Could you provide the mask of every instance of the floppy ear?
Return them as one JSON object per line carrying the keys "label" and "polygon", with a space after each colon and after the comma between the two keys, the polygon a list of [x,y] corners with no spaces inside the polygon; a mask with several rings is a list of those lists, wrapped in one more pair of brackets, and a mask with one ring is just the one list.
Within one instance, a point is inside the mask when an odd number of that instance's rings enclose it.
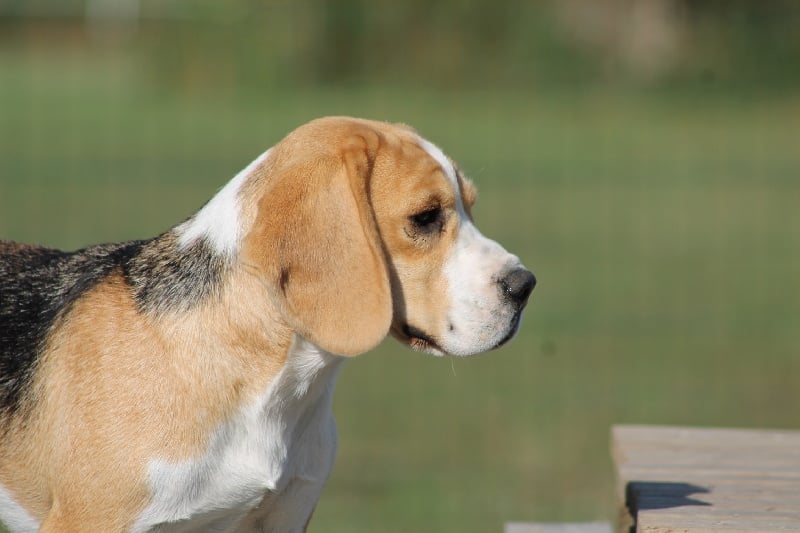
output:
{"label": "floppy ear", "polygon": [[369,196],[369,186],[379,141],[377,132],[363,126],[340,139],[333,149],[324,149],[315,143],[293,144],[298,152],[319,151],[303,157],[292,153],[276,154],[276,161],[266,178],[266,191],[260,199],[255,224],[247,239],[248,261],[256,261],[263,273],[273,303],[296,332],[329,352],[341,355],[355,355],[373,348],[387,335],[392,319],[391,288],[382,245]]}

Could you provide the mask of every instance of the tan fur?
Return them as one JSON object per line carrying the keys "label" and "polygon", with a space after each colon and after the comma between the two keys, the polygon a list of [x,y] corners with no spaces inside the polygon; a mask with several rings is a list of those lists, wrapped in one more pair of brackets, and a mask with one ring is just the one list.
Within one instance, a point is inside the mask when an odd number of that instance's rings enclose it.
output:
{"label": "tan fur", "polygon": [[372,184],[371,171],[379,140],[374,130],[353,123],[346,136],[340,135],[337,143],[325,142],[330,133],[321,127],[318,150],[308,151],[309,132],[291,135],[273,150],[274,173],[263,186],[258,213],[252,230],[246,237],[243,252],[244,261],[258,269],[269,286],[272,299],[297,332],[328,351],[342,355],[356,355],[376,346],[387,333],[392,318],[391,295],[385,260],[367,191]]}
{"label": "tan fur", "polygon": [[[295,332],[331,352],[351,356],[375,347],[395,323],[439,324],[445,311],[442,265],[457,229],[456,197],[442,169],[418,146],[411,128],[349,119],[325,119],[300,128],[275,147],[267,161],[256,168],[242,190],[242,223],[245,233],[238,265],[225,278],[222,296],[192,310],[152,319],[138,312],[120,274],[113,274],[82,297],[57,327],[40,362],[33,387],[37,410],[25,424],[12,423],[0,449],[0,481],[33,516],[44,520],[42,530],[109,531],[129,528],[149,500],[145,465],[154,458],[176,461],[201,455],[212,432],[245,402],[264,390],[282,366]],[[447,220],[441,234],[414,241],[408,239],[409,217],[434,204],[441,205]],[[467,210],[475,200],[474,186],[459,176]]]}
{"label": "tan fur", "polygon": [[[370,307],[331,309],[331,316],[336,319],[330,333],[341,334],[349,321],[341,317],[374,317],[372,334],[381,332],[366,343],[370,348],[386,335],[390,319],[396,324],[409,320],[418,324],[443,323],[445,292],[442,264],[454,240],[458,219],[453,188],[439,166],[420,146],[415,131],[407,126],[333,117],[317,121],[298,129],[274,149],[270,159],[275,167],[295,172],[294,180],[281,180],[290,190],[281,190],[281,198],[303,197],[305,183],[315,183],[309,190],[318,195],[319,178],[330,179],[332,167],[341,177],[342,167],[350,168],[351,192],[367,195],[359,200],[359,212],[368,243],[371,231],[376,231],[386,259],[392,295],[392,311],[387,315],[384,301],[377,301]],[[373,267],[364,273],[365,258],[361,258],[351,264],[325,265],[320,272],[335,275],[334,280],[323,275],[324,285],[308,293],[311,298],[318,298],[320,290],[335,294],[350,294],[352,290],[369,292],[374,295],[384,293],[383,284],[376,285],[375,280],[380,279],[380,261],[369,263]],[[346,225],[336,227],[337,208],[344,190],[340,188],[326,193],[323,200],[304,198],[303,207],[328,210],[329,214],[321,219],[322,226],[290,240],[294,246],[313,243],[311,248],[301,254],[298,263],[320,256],[319,244],[338,235],[335,246],[339,246],[341,235],[347,233]],[[411,242],[408,237],[409,217],[438,202],[446,212],[447,224],[442,234],[423,241]],[[465,205],[470,208],[475,198],[475,189],[467,179],[459,178],[465,185]],[[288,215],[281,215],[280,221],[298,220],[298,208],[289,204]],[[323,148],[322,153],[308,154],[308,146]],[[368,332],[350,332],[345,334],[354,339]],[[353,185],[354,176],[361,180],[363,189]],[[284,228],[274,228],[275,233],[286,232]]]}
{"label": "tan fur", "polygon": [[[390,324],[410,320],[419,324],[443,323],[432,318],[444,314],[444,281],[441,276],[442,265],[454,237],[457,224],[454,191],[439,165],[420,148],[415,131],[407,126],[333,117],[302,126],[273,148],[269,158],[248,190],[270,207],[258,208],[254,223],[245,240],[243,253],[246,263],[264,275],[276,306],[288,317],[296,330],[327,350],[344,355],[355,355],[373,347],[388,333]],[[408,242],[409,217],[438,201],[447,213],[446,231],[427,242]],[[468,212],[476,198],[475,188],[469,180],[459,175],[463,202]],[[278,244],[279,261],[275,261],[274,248],[265,256],[264,242]],[[352,233],[352,227],[363,229],[364,235]]]}

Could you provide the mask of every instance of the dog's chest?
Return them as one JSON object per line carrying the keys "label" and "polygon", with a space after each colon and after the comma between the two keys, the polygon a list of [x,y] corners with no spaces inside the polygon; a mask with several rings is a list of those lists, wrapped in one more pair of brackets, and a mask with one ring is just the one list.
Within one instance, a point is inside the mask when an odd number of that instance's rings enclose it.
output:
{"label": "dog's chest", "polygon": [[292,526],[296,522],[302,525],[313,507],[332,466],[336,448],[336,429],[331,410],[332,393],[340,360],[299,339],[281,370],[262,396],[220,426],[211,438],[204,454],[192,460],[177,463],[154,459],[147,468],[152,500],[134,526],[133,531],[233,531],[250,529],[271,530],[271,514],[280,517],[281,525]]}

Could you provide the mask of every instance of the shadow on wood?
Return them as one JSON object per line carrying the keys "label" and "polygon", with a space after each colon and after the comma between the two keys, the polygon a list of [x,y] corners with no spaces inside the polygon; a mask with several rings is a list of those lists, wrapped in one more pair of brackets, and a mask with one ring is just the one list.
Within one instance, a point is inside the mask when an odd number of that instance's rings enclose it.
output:
{"label": "shadow on wood", "polygon": [[680,482],[642,481],[630,481],[626,487],[626,500],[628,507],[632,509],[645,510],[665,509],[689,506],[711,506],[710,503],[690,497],[696,494],[708,494],[710,490],[701,486]]}

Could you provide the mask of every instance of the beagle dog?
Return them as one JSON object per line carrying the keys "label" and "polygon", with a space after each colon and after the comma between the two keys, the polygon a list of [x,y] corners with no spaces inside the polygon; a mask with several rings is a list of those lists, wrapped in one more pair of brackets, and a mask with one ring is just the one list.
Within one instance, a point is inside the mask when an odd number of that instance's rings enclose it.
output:
{"label": "beagle dog", "polygon": [[469,213],[477,194],[471,183],[442,151],[406,126],[341,117],[319,119],[298,128],[240,172],[197,213],[160,236],[147,240],[95,246],[70,253],[29,245],[0,241],[0,519],[11,531],[254,531],[289,532],[305,530],[333,463],[338,439],[331,408],[334,383],[343,360],[373,348],[389,333],[413,349],[462,357],[497,348],[514,335],[536,278],[512,255],[477,230]]}

